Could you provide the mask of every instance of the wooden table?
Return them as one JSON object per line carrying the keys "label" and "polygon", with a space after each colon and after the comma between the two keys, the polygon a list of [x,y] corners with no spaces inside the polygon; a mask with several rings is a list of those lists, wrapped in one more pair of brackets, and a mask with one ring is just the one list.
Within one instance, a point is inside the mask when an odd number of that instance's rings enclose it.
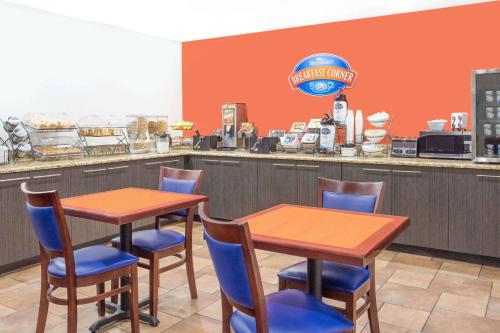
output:
{"label": "wooden table", "polygon": [[[171,212],[195,206],[199,203],[208,201],[207,196],[185,194],[138,188],[125,188],[121,189],[78,196],[62,199],[61,203],[65,214],[67,215],[116,225],[120,227],[120,242],[121,250],[131,253],[132,243],[132,223],[141,219],[158,216]],[[129,293],[122,293],[120,299],[120,306],[107,302],[107,308],[114,310],[113,314],[96,322],[90,327],[90,331],[95,331],[114,322],[129,318]],[[145,313],[140,312],[140,319],[154,326],[158,325],[158,320]],[[121,285],[128,284],[128,276],[121,279]]]}
{"label": "wooden table", "polygon": [[370,280],[371,290],[375,291],[375,270],[374,259],[383,250],[409,225],[410,221],[408,217],[361,213],[311,207],[290,205],[279,205],[237,220],[248,221],[254,248],[275,252],[298,256],[307,258],[307,291],[320,299],[322,294],[322,261],[325,260],[365,267],[371,271]]}

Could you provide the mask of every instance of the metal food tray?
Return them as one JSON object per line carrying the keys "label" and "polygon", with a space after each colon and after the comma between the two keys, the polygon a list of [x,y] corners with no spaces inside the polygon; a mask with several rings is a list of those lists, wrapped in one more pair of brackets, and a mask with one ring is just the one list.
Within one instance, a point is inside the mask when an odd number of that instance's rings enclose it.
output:
{"label": "metal food tray", "polygon": [[25,127],[26,130],[34,132],[68,132],[77,130],[76,124],[74,127],[60,128],[40,128],[34,127],[27,123],[22,122],[24,123],[21,124]]}
{"label": "metal food tray", "polygon": [[[32,148],[33,155],[42,158],[52,158],[69,157],[82,156],[86,154],[85,150],[81,147],[76,147],[72,147],[77,148],[81,151],[77,152],[65,153],[61,153],[45,154],[36,150],[37,146]],[[42,146],[45,147],[49,147],[47,146]]]}

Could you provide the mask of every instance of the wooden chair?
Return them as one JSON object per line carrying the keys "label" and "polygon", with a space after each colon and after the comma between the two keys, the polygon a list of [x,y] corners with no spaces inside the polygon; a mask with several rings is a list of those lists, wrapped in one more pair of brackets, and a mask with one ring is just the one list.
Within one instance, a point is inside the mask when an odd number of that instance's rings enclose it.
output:
{"label": "wooden chair", "polygon": [[[125,292],[130,292],[130,311],[132,332],[139,333],[137,266],[138,258],[126,252],[104,246],[91,246],[74,251],[72,245],[65,218],[57,191],[41,192],[32,192],[28,190],[26,183],[21,183],[21,189],[26,198],[28,212],[37,237],[39,241],[41,264],[41,283],[40,302],[36,333],[44,333],[48,312],[49,302],[68,306],[67,333],[77,333],[77,306],[100,301],[112,296]],[[130,284],[117,288],[113,288],[107,292],[103,290],[95,296],[77,299],[77,288],[87,286],[103,284],[107,281],[117,279],[125,276],[130,277]],[[67,288],[67,299],[62,299],[52,295],[57,288]]]}
{"label": "wooden chair", "polygon": [[[199,213],[205,228],[205,238],[221,288],[223,333],[230,333],[232,329],[235,333],[252,332],[260,333],[305,332],[328,332],[333,333],[350,331],[353,326],[352,322],[329,306],[312,296],[302,291],[296,290],[281,291],[265,296],[263,290],[260,274],[247,222],[225,222],[217,221],[208,217],[205,204],[200,204]],[[233,314],[233,306],[236,310]]]}
{"label": "wooden chair", "polygon": [[[147,264],[139,262],[138,266],[149,270],[150,286],[149,297],[139,302],[139,308],[149,305],[150,315],[157,319],[158,303],[159,275],[182,265],[185,263],[187,272],[188,282],[192,299],[197,299],[197,293],[194,272],[192,250],[192,236],[193,220],[196,206],[178,211],[161,216],[156,217],[154,229],[145,230],[134,232],[132,236],[132,253],[137,256],[148,260]],[[189,170],[161,167],[159,181],[159,189],[165,191],[192,194],[198,194],[202,182],[203,170]],[[172,230],[160,229],[160,225],[161,219],[166,219],[172,221],[185,222],[185,231],[184,235],[178,232]],[[160,258],[174,256],[179,258],[179,260],[165,267],[159,267]],[[120,247],[120,238],[113,238],[112,243],[113,247]],[[117,286],[119,281],[114,281],[112,285]],[[116,303],[116,297],[112,301]],[[184,255],[181,254],[185,251]]]}
{"label": "wooden chair", "polygon": [[[375,279],[370,277],[369,269],[360,267],[324,261],[323,266],[323,297],[345,302],[345,309],[340,309],[355,323],[357,318],[367,310],[371,326],[375,324],[378,328],[378,318],[375,291]],[[356,182],[342,181],[318,178],[318,207],[372,213],[380,211],[382,204],[385,185],[381,182]],[[279,290],[292,289],[306,290],[307,266],[305,261],[286,268],[278,273],[279,281]],[[357,308],[357,301],[361,298],[365,298],[364,304]]]}

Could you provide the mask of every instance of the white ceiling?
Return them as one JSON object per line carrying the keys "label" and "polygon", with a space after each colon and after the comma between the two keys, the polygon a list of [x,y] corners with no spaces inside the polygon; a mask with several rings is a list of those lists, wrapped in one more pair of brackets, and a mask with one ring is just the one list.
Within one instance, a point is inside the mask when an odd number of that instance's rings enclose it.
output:
{"label": "white ceiling", "polygon": [[7,2],[23,5],[74,18],[106,24],[150,35],[178,41],[187,41],[292,27],[398,13],[476,3],[488,1],[458,0],[399,0],[395,1],[381,0],[241,0],[94,0],[8,0]]}

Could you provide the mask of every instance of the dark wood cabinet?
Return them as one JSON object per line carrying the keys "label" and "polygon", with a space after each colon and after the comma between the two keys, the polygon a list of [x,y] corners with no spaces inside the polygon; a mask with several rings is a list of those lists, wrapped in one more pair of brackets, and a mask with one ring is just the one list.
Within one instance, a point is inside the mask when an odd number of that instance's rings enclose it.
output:
{"label": "dark wood cabinet", "polygon": [[381,213],[384,214],[392,214],[392,177],[391,168],[384,165],[380,166],[376,165],[358,164],[350,163],[342,163],[342,180],[365,182],[378,182],[382,181],[386,184]]}
{"label": "dark wood cabinet", "polygon": [[[79,167],[71,169],[71,196],[80,195],[104,191],[133,186],[133,170],[134,166],[132,162],[103,164],[89,166]],[[117,234],[119,233],[119,227],[115,225],[78,218],[71,218],[72,224],[72,240],[74,245],[90,242]]]}
{"label": "dark wood cabinet", "polygon": [[132,175],[134,186],[144,188],[154,189],[158,189],[160,169],[162,166],[176,168],[184,169],[184,157],[182,156],[172,158],[167,158],[144,160],[134,162],[133,175]]}
{"label": "dark wood cabinet", "polygon": [[24,181],[29,182],[31,176],[27,173],[11,173],[13,174],[0,175],[0,239],[0,265],[5,265],[36,256],[38,253],[38,242],[35,236],[28,217],[26,206],[26,202],[20,188],[20,184]]}
{"label": "dark wood cabinet", "polygon": [[411,220],[410,226],[396,239],[396,243],[446,250],[448,249],[448,181],[447,170],[443,168],[416,168],[394,167],[392,170],[392,181],[391,185],[392,201],[392,215],[410,216]]}
{"label": "dark wood cabinet", "polygon": [[[27,173],[13,173],[0,176],[0,254],[0,266],[6,265],[38,256],[39,252],[38,241],[35,235],[28,216],[25,199],[20,189],[21,182],[27,182],[30,189],[35,191],[58,190],[62,197],[69,195],[70,191],[70,178],[68,169],[56,169],[58,170],[38,171]],[[71,223],[68,219],[68,227],[71,231]]]}
{"label": "dark wood cabinet", "polygon": [[223,219],[232,220],[256,211],[256,202],[257,190],[256,186],[257,176],[257,166],[256,162],[241,158],[230,158],[192,157],[190,165],[192,169],[204,170],[203,182],[201,189],[201,193],[209,197],[209,213],[212,217]]}
{"label": "dark wood cabinet", "polygon": [[331,179],[341,180],[342,176],[341,163],[312,162],[308,161],[297,161],[296,167],[297,171],[297,203],[300,205],[313,206],[317,206],[317,190],[318,178],[321,177]]}
{"label": "dark wood cabinet", "polygon": [[449,171],[450,232],[450,250],[452,251],[496,257],[500,257],[500,199],[500,172],[481,170],[461,170],[458,169]]}
{"label": "dark wood cabinet", "polygon": [[289,204],[297,204],[298,197],[297,176],[297,161],[289,160],[260,160],[258,164],[258,210],[265,209],[282,203]]}

